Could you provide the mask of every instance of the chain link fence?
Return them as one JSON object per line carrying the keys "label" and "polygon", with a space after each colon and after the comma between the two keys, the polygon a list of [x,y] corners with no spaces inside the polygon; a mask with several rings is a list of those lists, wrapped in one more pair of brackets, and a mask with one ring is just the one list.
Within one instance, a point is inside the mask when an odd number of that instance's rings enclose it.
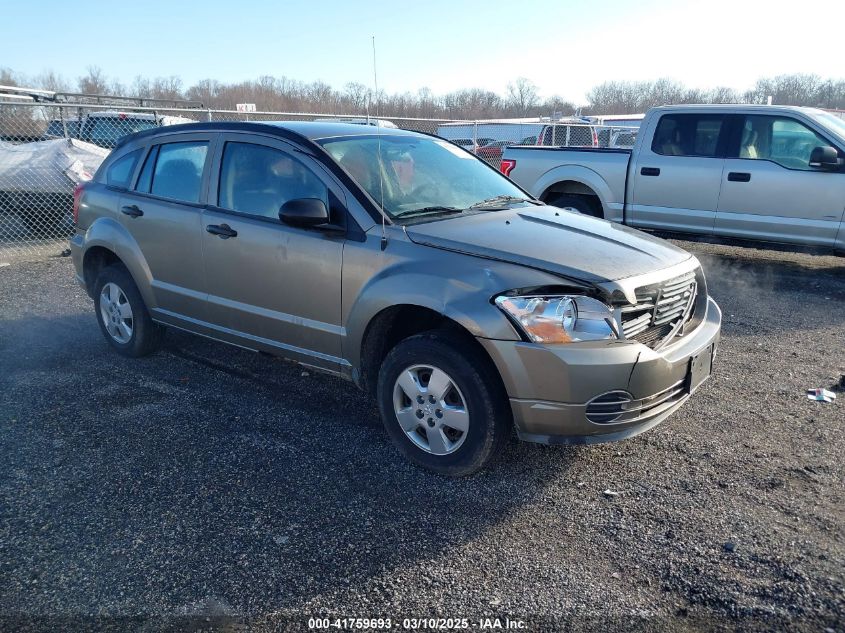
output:
{"label": "chain link fence", "polygon": [[336,121],[405,129],[437,135],[461,146],[498,169],[504,148],[510,145],[536,145],[592,147],[631,147],[636,137],[637,128],[589,123],[576,118],[547,121],[538,119],[467,121],[401,118],[381,115],[377,118],[366,115],[332,115],[280,112],[245,112],[188,107],[176,108],[111,106],[100,103],[32,103],[0,102],[0,260],[5,253],[57,253],[63,251],[73,230],[73,191],[76,184],[90,178],[120,138],[128,134],[155,127],[202,121]]}

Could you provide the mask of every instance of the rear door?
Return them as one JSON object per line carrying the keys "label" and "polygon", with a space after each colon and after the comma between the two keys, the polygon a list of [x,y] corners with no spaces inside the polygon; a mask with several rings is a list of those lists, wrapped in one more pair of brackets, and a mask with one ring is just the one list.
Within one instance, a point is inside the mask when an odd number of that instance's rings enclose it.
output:
{"label": "rear door", "polygon": [[205,315],[206,295],[201,247],[201,212],[208,175],[208,164],[214,133],[193,133],[155,137],[148,149],[134,187],[121,196],[119,217],[121,222],[138,244],[146,261],[155,305],[148,306],[156,319],[179,325],[185,318],[203,320]]}
{"label": "rear door", "polygon": [[713,232],[724,163],[724,149],[727,138],[726,116],[720,113],[701,112],[697,113],[669,113],[661,115],[656,121],[653,135],[646,129],[643,139],[652,138],[651,145],[642,144],[636,156],[629,178],[631,209],[629,224],[639,227],[708,234]]}
{"label": "rear door", "polygon": [[258,135],[229,133],[221,136],[209,189],[209,206],[203,214],[201,234],[209,296],[209,317],[221,338],[251,347],[273,351],[302,362],[337,371],[341,365],[341,271],[344,234],[289,226],[280,221],[278,211],[287,200],[310,197],[322,199],[331,210],[333,223],[345,224],[344,195],[341,188],[318,163],[292,145],[282,140]]}
{"label": "rear door", "polygon": [[[815,147],[836,145],[808,124],[788,115],[754,115],[742,116],[726,163],[716,219],[715,232],[720,235],[833,247],[845,207],[845,173],[829,171],[809,164],[810,154]],[[842,146],[837,148],[841,157],[845,157]]]}

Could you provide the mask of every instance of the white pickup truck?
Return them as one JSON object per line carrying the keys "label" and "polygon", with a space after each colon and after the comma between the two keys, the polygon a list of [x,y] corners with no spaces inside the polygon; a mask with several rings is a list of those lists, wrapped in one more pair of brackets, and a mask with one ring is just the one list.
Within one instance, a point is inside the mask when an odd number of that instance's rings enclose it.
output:
{"label": "white pickup truck", "polygon": [[635,227],[820,246],[845,252],[845,120],[822,110],[785,106],[721,105],[689,105],[653,108],[646,114],[632,149],[574,148],[531,146],[508,147],[502,156],[501,171],[539,200]]}

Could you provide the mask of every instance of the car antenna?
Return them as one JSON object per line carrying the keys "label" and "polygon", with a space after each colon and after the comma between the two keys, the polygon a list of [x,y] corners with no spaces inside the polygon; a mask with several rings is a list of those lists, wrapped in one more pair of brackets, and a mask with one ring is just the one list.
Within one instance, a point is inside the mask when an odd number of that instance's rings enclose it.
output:
{"label": "car antenna", "polygon": [[375,97],[377,100],[375,105],[376,115],[377,141],[378,158],[379,164],[378,166],[382,223],[381,250],[384,251],[387,245],[387,240],[385,224],[384,195],[383,168],[383,164],[381,148],[381,123],[379,111],[379,103],[380,99],[379,95],[377,77],[376,51],[375,36],[372,36],[373,60],[373,69]]}

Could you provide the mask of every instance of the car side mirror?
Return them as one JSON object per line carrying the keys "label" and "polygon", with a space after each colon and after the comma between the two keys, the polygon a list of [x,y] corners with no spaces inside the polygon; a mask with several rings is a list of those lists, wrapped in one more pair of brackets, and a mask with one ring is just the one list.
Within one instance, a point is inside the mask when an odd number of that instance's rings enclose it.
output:
{"label": "car side mirror", "polygon": [[325,203],[321,200],[316,198],[301,198],[287,201],[281,207],[279,213],[279,217],[282,222],[291,226],[304,227],[314,227],[329,223],[329,213]]}
{"label": "car side mirror", "polygon": [[841,164],[837,150],[830,146],[820,146],[814,148],[811,153],[808,166],[829,169],[837,169]]}

